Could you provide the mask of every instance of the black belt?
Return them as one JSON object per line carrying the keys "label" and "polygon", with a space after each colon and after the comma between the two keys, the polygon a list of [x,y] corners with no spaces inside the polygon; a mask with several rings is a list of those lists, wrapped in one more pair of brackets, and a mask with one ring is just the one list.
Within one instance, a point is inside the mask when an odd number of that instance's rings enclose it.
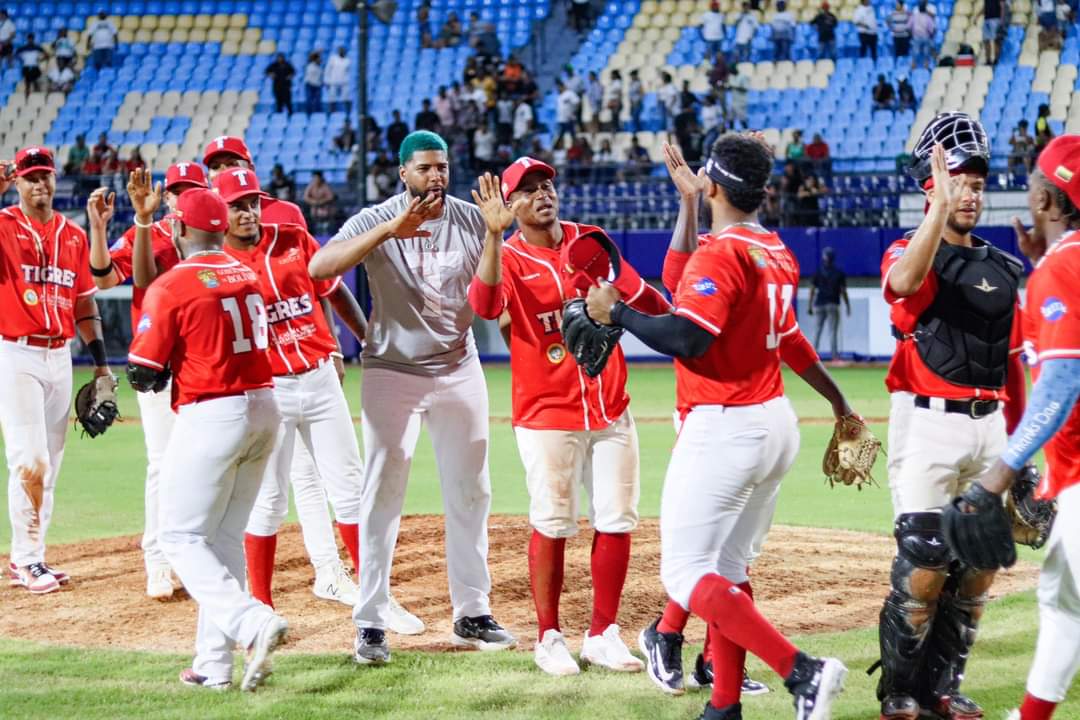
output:
{"label": "black belt", "polygon": [[[968,400],[961,400],[945,399],[944,412],[962,414],[975,419],[982,418],[997,411],[999,404],[999,400],[982,400],[978,399]],[[931,408],[931,397],[916,395],[913,402],[916,407],[927,409]]]}

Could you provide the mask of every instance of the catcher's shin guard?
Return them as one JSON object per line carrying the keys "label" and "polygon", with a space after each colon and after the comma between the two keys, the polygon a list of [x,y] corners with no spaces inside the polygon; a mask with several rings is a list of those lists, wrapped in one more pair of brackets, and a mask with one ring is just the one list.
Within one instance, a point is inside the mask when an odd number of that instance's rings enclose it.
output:
{"label": "catcher's shin guard", "polygon": [[907,513],[897,518],[894,531],[899,551],[892,564],[891,589],[880,614],[879,635],[882,674],[877,689],[879,701],[891,696],[916,696],[919,690],[927,642],[937,609],[939,596],[947,578],[948,551],[940,530],[940,515],[936,513]]}

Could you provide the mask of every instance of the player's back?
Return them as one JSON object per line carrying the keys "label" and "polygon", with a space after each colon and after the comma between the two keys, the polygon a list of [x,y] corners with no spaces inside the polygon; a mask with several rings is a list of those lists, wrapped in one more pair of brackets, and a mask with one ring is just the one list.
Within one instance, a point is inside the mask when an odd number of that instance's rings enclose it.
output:
{"label": "player's back", "polygon": [[793,304],[799,277],[797,260],[774,232],[739,227],[727,229],[717,236],[706,236],[690,260],[680,281],[675,300],[676,314],[689,318],[716,337],[704,356],[676,361],[678,404],[683,410],[701,404],[744,405],[764,402],[783,393],[779,354],[781,339],[797,330]]}

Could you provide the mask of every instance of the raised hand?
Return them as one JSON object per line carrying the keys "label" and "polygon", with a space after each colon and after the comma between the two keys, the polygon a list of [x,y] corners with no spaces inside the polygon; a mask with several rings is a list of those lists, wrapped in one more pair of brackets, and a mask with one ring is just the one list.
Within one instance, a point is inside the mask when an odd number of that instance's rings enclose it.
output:
{"label": "raised hand", "polygon": [[414,197],[407,208],[389,223],[389,229],[392,236],[396,238],[430,237],[431,232],[419,229],[423,223],[440,216],[443,206],[443,199],[441,194],[431,194],[424,198]]}
{"label": "raised hand", "polygon": [[520,198],[509,206],[503,200],[498,178],[494,177],[491,173],[486,173],[478,178],[478,190],[472,190],[472,197],[483,215],[488,231],[493,234],[501,236],[514,222],[515,212],[527,199]]}
{"label": "raised hand", "polygon": [[933,147],[931,154],[931,165],[933,182],[934,202],[940,203],[945,207],[950,209],[959,195],[956,189],[955,180],[949,173],[946,154],[943,145],[938,144]]}
{"label": "raised hand", "polygon": [[95,227],[105,228],[114,215],[115,209],[115,193],[111,192],[106,188],[102,187],[93,191],[87,200],[87,212],[90,224]]}
{"label": "raised hand", "polygon": [[1012,224],[1020,251],[1034,264],[1038,262],[1046,252],[1047,247],[1046,238],[1038,233],[1034,227],[1030,230],[1025,229],[1020,219],[1014,216],[1011,220]]}
{"label": "raised hand", "polygon": [[15,163],[10,161],[0,161],[0,195],[6,192],[14,182],[15,176]]}
{"label": "raised hand", "polygon": [[704,168],[696,174],[692,171],[684,159],[678,147],[669,143],[664,143],[662,148],[664,159],[668,172],[680,195],[689,198],[695,197],[703,191],[705,184]]}
{"label": "raised hand", "polygon": [[135,212],[137,218],[144,222],[149,222],[160,205],[162,195],[160,182],[153,184],[151,170],[147,168],[138,168],[130,173],[127,188],[128,195]]}
{"label": "raised hand", "polygon": [[613,284],[602,281],[595,285],[590,287],[586,299],[587,314],[595,321],[604,325],[612,325],[611,311],[620,299],[620,294]]}

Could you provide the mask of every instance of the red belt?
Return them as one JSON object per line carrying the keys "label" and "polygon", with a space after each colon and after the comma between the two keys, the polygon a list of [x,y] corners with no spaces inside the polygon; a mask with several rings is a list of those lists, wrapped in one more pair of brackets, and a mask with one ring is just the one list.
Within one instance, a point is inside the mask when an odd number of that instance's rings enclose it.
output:
{"label": "red belt", "polygon": [[0,340],[26,346],[44,348],[55,349],[63,346],[68,342],[68,338],[62,337],[28,336],[15,338],[4,336],[0,336]]}

